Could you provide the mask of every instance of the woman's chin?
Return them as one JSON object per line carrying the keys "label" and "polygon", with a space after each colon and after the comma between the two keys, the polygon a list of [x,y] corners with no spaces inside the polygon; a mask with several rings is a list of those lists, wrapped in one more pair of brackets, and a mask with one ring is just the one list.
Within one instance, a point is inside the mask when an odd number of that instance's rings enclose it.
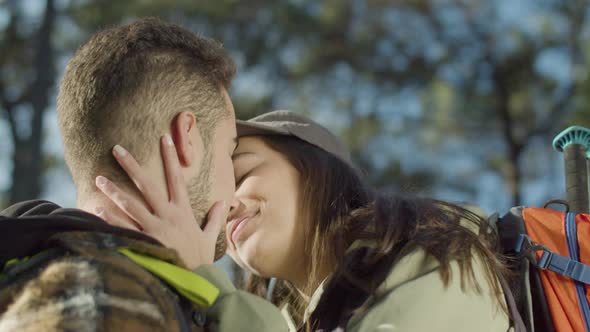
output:
{"label": "woman's chin", "polygon": [[254,252],[256,250],[252,250],[246,246],[238,246],[236,252],[230,253],[230,255],[236,263],[242,268],[249,272],[261,277],[265,277],[266,273],[264,273],[265,270],[260,264],[262,258]]}
{"label": "woman's chin", "polygon": [[262,273],[262,271],[256,267],[256,265],[251,263],[242,261],[241,264],[237,264],[242,268],[250,273],[260,277],[265,277],[264,273]]}

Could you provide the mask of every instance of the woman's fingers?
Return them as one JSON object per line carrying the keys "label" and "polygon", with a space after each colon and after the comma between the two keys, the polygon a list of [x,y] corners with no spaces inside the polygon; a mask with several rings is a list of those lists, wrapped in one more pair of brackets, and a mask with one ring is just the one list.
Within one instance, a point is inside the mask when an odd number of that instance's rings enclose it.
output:
{"label": "woman's fingers", "polygon": [[156,228],[158,223],[153,220],[153,216],[148,209],[135,198],[122,190],[106,178],[102,176],[98,176],[96,179],[96,184],[99,189],[125,213],[143,229],[148,230]]}
{"label": "woman's fingers", "polygon": [[170,135],[166,133],[161,140],[161,150],[165,171],[170,201],[180,203],[189,202],[187,187],[184,181],[178,156],[174,143]]}
{"label": "woman's fingers", "polygon": [[118,163],[132,180],[138,189],[143,195],[145,200],[153,211],[160,211],[168,200],[163,191],[154,189],[157,188],[150,179],[150,177],[145,174],[144,171],[134,158],[129,152],[119,145],[116,145],[113,149],[113,154]]}
{"label": "woman's fingers", "polygon": [[100,207],[95,210],[95,214],[102,219],[112,226],[129,229],[136,231],[141,231],[136,224],[132,222],[119,217],[103,208]]}

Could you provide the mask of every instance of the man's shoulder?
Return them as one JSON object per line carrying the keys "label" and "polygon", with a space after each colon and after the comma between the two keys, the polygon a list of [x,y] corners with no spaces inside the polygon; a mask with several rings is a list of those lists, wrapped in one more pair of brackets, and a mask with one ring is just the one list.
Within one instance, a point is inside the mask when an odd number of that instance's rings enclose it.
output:
{"label": "man's shoulder", "polygon": [[18,202],[6,208],[0,212],[0,216],[7,217],[18,217],[30,215],[45,215],[50,213],[60,208],[60,206],[52,202],[45,200],[28,200],[26,201]]}
{"label": "man's shoulder", "polygon": [[[178,260],[177,254],[144,234],[110,226],[95,216],[80,210],[63,209],[56,204],[46,201],[29,201],[14,205],[3,212],[4,220],[0,220],[0,264],[17,257],[21,262],[4,271],[5,275],[0,286],[0,330],[24,330],[37,331],[86,330],[109,331],[113,330],[170,331],[178,330],[179,312],[177,295],[160,279],[119,252],[119,248],[128,248],[176,264]],[[60,253],[43,258],[45,253],[55,251]]]}
{"label": "man's shoulder", "polygon": [[112,254],[93,257],[78,255],[68,255],[55,258],[46,263],[24,282],[17,282],[3,289],[4,296],[11,292],[10,305],[2,309],[3,313],[0,319],[0,330],[47,330],[51,331],[64,330],[131,330],[154,331],[174,329],[174,323],[177,319],[172,293],[155,277],[125,257],[114,252]]}

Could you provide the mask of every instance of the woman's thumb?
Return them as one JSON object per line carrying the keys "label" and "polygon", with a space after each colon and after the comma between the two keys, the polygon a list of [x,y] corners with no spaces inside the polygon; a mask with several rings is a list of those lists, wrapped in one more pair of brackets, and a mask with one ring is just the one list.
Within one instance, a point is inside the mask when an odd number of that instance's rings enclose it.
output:
{"label": "woman's thumb", "polygon": [[229,210],[229,205],[224,201],[218,201],[213,205],[209,211],[208,216],[207,222],[203,230],[203,232],[213,236],[216,238],[219,234],[222,226],[226,223]]}

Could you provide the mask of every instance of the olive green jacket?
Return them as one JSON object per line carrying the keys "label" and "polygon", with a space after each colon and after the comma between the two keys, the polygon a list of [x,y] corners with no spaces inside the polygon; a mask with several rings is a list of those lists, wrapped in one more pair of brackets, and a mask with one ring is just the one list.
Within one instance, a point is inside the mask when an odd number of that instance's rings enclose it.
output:
{"label": "olive green jacket", "polygon": [[[451,262],[451,280],[445,288],[439,272],[439,264],[435,258],[426,254],[422,249],[418,249],[405,257],[393,268],[386,279],[377,290],[378,301],[371,304],[366,312],[354,315],[348,322],[345,330],[351,332],[380,331],[409,331],[413,332],[450,331],[481,332],[512,331],[508,316],[503,309],[504,303],[499,304],[492,292],[490,285],[483,279],[484,273],[480,259],[474,257],[473,266],[476,278],[481,290],[479,294],[467,284],[462,289],[459,266],[456,262]],[[314,310],[323,292],[323,283],[312,296],[304,318],[308,318]]]}
{"label": "olive green jacket", "polygon": [[239,331],[242,332],[275,332],[288,331],[287,323],[276,306],[262,298],[254,295],[245,291],[237,290],[228,278],[226,273],[219,268],[213,265],[203,265],[194,270],[197,274],[203,277],[216,286],[221,291],[216,301],[206,314],[216,320],[219,324],[214,331],[225,332]]}

